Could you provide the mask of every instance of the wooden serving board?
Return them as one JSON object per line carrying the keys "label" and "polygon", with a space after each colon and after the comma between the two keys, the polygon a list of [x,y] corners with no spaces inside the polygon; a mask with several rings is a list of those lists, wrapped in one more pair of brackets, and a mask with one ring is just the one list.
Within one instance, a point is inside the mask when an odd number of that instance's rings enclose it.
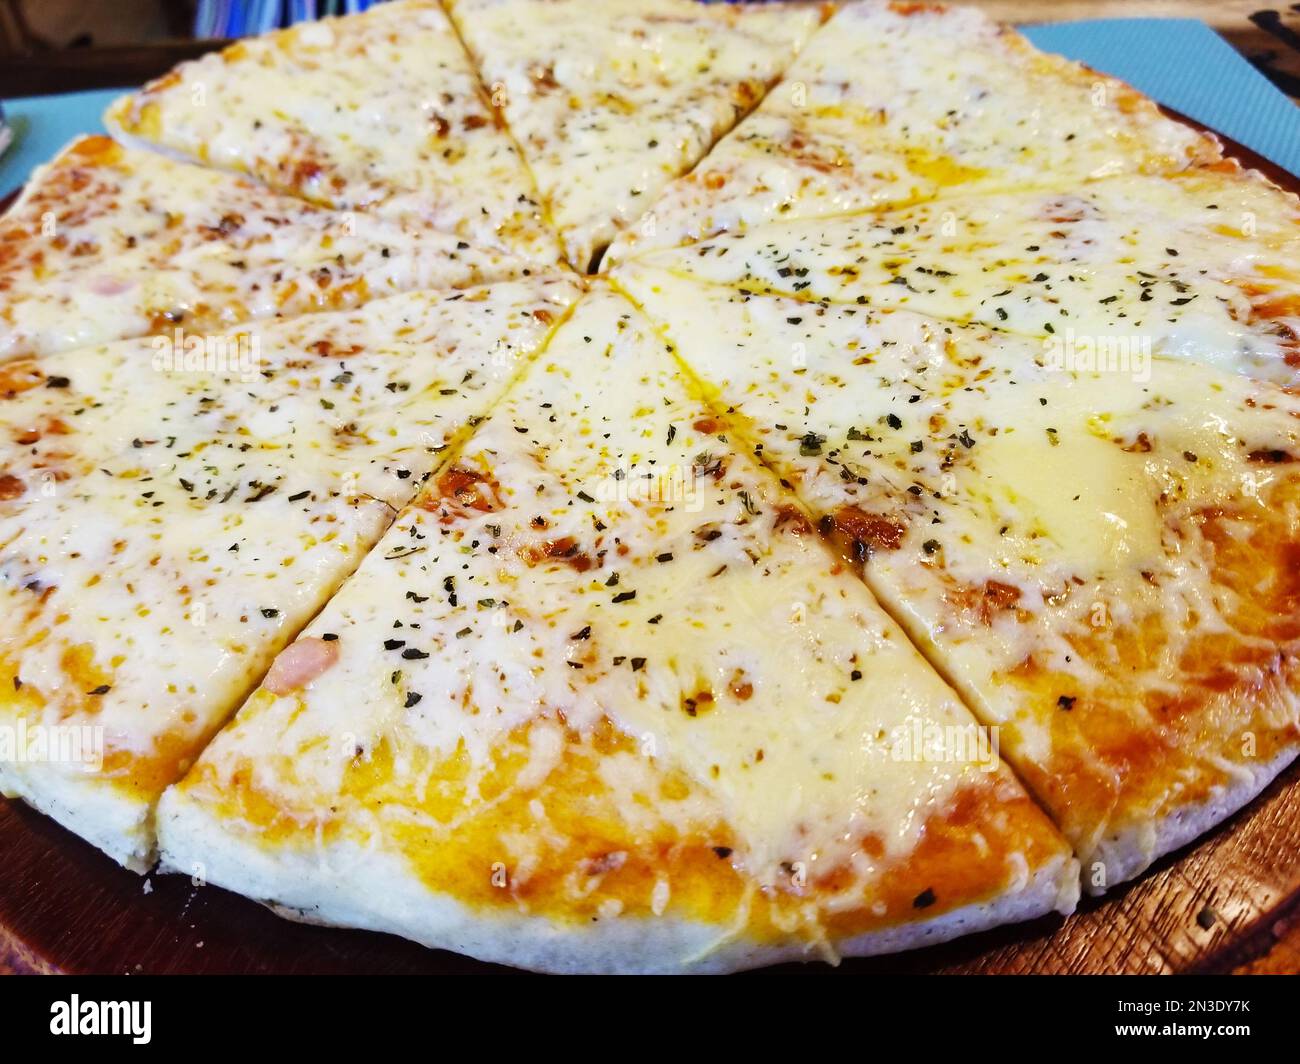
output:
{"label": "wooden serving board", "polygon": [[[139,876],[123,869],[55,823],[21,804],[0,799],[0,973],[207,974],[467,974],[509,970],[380,934],[315,927],[288,922],[253,902],[213,886],[197,887],[181,876]],[[1101,899],[1086,899],[1070,918],[1049,917],[897,956],[846,961],[839,970],[864,973],[1045,974],[1211,972],[1300,973],[1300,765],[1297,761],[1260,796],[1206,838],[1164,859],[1143,877]],[[1160,0],[1148,3],[1099,2],[1018,4],[994,0],[980,4],[996,16],[1015,21],[1147,15],[1203,17],[1240,45],[1259,47],[1259,35],[1243,29],[1250,4]],[[1295,192],[1300,182],[1231,143],[1228,151]],[[764,970],[817,974],[833,970],[818,962]],[[1300,59],[1300,35],[1293,59]]]}

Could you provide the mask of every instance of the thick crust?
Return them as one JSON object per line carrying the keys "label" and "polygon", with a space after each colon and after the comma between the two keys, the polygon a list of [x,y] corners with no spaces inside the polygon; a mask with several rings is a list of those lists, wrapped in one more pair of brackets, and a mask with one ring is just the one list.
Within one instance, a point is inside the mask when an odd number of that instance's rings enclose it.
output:
{"label": "thick crust", "polygon": [[[723,973],[790,961],[835,960],[811,943],[761,943],[728,928],[666,916],[652,919],[605,919],[579,925],[501,909],[485,915],[448,896],[431,893],[396,855],[344,843],[313,850],[267,848],[238,839],[196,803],[174,789],[165,795],[157,811],[162,870],[185,874],[200,882],[226,887],[268,905],[281,916],[307,923],[389,932],[430,947],[455,951],[485,961],[556,974]],[[838,944],[836,954],[847,957],[886,954],[936,944],[1003,924],[1071,910],[1078,896],[1077,862],[1065,857],[1047,865],[1000,897],[943,913],[928,920],[868,932]]]}
{"label": "thick crust", "polygon": [[1101,895],[1114,885],[1138,876],[1159,858],[1178,849],[1210,831],[1254,799],[1295,759],[1298,751],[1293,747],[1269,761],[1253,766],[1237,765],[1240,775],[1230,786],[1216,787],[1204,801],[1180,805],[1154,818],[1144,818],[1110,825],[1110,830],[1097,842],[1094,851],[1082,856],[1083,889],[1091,895]]}
{"label": "thick crust", "polygon": [[64,772],[49,771],[49,766],[38,766],[40,771],[26,771],[22,764],[0,762],[0,792],[9,798],[20,799],[65,827],[132,871],[144,873],[154,864],[154,853],[150,803],[88,778],[81,779]]}

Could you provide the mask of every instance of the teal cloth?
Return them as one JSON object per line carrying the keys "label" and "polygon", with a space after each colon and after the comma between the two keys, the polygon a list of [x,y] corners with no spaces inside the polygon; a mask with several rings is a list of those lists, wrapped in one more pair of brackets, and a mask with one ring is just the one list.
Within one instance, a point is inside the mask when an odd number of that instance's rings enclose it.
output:
{"label": "teal cloth", "polygon": [[5,121],[14,132],[14,142],[0,159],[0,196],[5,196],[22,185],[35,167],[49,160],[65,145],[79,135],[104,132],[101,115],[110,102],[128,89],[109,89],[49,96],[4,100]]}
{"label": "teal cloth", "polygon": [[[1037,47],[1067,56],[1127,82],[1168,107],[1230,137],[1300,177],[1300,109],[1203,22],[1177,19],[1110,19],[1025,27],[1023,31]],[[79,134],[102,132],[101,114],[110,101],[125,90],[114,89],[5,101],[6,119],[15,130],[15,143],[0,159],[0,197],[20,187],[34,168]]]}
{"label": "teal cloth", "polygon": [[1206,24],[1192,19],[1113,19],[1025,27],[1022,31],[1040,49],[1064,55],[1131,84],[1158,102],[1244,145],[1292,174],[1300,176],[1300,108]]}

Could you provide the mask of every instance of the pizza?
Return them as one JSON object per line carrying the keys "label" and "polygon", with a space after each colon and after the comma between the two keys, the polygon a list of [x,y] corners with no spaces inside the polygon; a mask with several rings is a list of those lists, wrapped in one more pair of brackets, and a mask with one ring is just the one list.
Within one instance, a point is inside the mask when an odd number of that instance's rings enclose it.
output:
{"label": "pizza", "polygon": [[[1073,904],[1077,875],[1071,853],[1003,765],[976,758],[976,722],[763,468],[731,447],[732,427],[689,391],[670,356],[630,303],[598,286],[578,307],[545,352],[397,521],[340,593],[270,667],[262,686],[159,809],[164,864],[321,922],[366,926],[483,957],[561,971],[600,966],[637,971],[715,970],[802,955],[811,945],[830,957],[924,942]],[[926,752],[905,748],[912,732],[934,736]]]}
{"label": "pizza", "polygon": [[999,730],[1004,755],[1070,838],[1085,867],[1085,886],[1098,892],[1135,875],[1249,800],[1300,751],[1297,561],[1300,557],[1300,402],[1282,388],[1177,358],[1147,357],[1145,363],[1078,369],[1031,341],[899,310],[828,306],[691,285],[670,274],[628,270],[626,287],[663,326],[666,338],[742,428],[742,439],[798,496],[818,524],[986,724]]}
{"label": "pizza", "polygon": [[673,0],[651,6],[640,0],[457,0],[448,7],[526,159],[571,263],[584,270],[620,230],[637,220],[669,180],[692,168],[710,147],[760,100],[820,21],[821,13],[815,6],[766,5],[755,11]]}
{"label": "pizza", "polygon": [[905,207],[778,223],[710,238],[688,246],[648,251],[636,264],[750,292],[793,297],[810,303],[901,309],[1038,340],[1042,350],[1071,341],[1085,361],[1106,363],[1144,351],[1156,356],[1191,360],[1291,387],[1300,386],[1300,267],[1293,250],[1300,245],[1300,199],[1232,163],[1161,177],[1136,173],[1071,187],[950,196]]}
{"label": "pizza", "polygon": [[124,146],[102,135],[77,139],[29,180],[19,200],[0,223],[0,322],[0,359],[58,351],[181,329],[196,333],[218,332],[250,322],[355,306],[372,299],[411,290],[453,288],[527,275],[536,264],[494,249],[475,247],[451,234],[382,217],[327,210],[239,177]]}
{"label": "pizza", "polygon": [[557,262],[559,243],[543,221],[535,186],[440,5],[432,0],[403,0],[380,5],[360,16],[303,23],[260,38],[242,40],[224,50],[187,63],[112,106],[104,118],[111,132],[216,167],[248,174],[278,190],[339,211],[369,211],[432,225],[477,245],[493,246],[547,265]]}
{"label": "pizza", "polygon": [[231,336],[162,336],[9,361],[0,368],[0,597],[0,719],[8,733],[41,745],[38,756],[0,759],[0,788],[44,810],[128,867],[146,871],[153,859],[152,806],[249,692],[281,646],[319,610],[461,433],[484,413],[573,300],[574,283],[559,275],[439,296],[419,292],[377,301],[355,311],[313,315]]}
{"label": "pizza", "polygon": [[606,258],[611,263],[650,248],[676,245],[777,220],[795,220],[932,200],[959,190],[981,193],[1025,188],[1070,186],[1123,173],[1173,174],[1197,164],[1211,165],[1222,158],[1217,142],[1161,115],[1155,105],[1124,84],[1073,63],[1037,51],[1011,29],[995,24],[975,9],[944,9],[937,5],[856,3],[844,5],[808,46],[761,105],[696,168],[671,185],[639,223],[625,230]]}
{"label": "pizza", "polygon": [[0,228],[0,789],[46,812],[129,869],[157,868],[236,891],[296,920],[381,931],[517,967],[560,972],[708,972],[899,951],[1049,914],[1133,879],[1244,806],[1300,754],[1300,201],[1122,83],[1034,48],[976,12],[901,2],[707,7],[684,0],[402,0],[247,41],[185,65],[109,108],[110,137],[82,138],[37,173]]}

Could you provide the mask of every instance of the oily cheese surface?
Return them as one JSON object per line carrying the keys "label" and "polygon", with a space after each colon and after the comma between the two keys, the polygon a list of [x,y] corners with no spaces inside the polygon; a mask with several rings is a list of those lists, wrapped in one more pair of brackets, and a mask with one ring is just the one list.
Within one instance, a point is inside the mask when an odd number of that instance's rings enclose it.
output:
{"label": "oily cheese surface", "polygon": [[1221,158],[1217,143],[1159,114],[1154,104],[1122,83],[1035,49],[1011,29],[999,26],[974,9],[856,3],[841,7],[750,117],[722,141],[698,168],[671,185],[638,225],[628,228],[606,256],[611,263],[650,248],[678,245],[776,220],[794,220],[933,200],[957,189],[982,192],[1041,186],[1069,187],[1117,173],[1173,173]]}
{"label": "oily cheese surface", "polygon": [[147,814],[160,792],[177,778],[264,671],[277,649],[318,610],[474,417],[481,416],[571,301],[576,288],[559,276],[441,296],[415,294],[377,301],[355,312],[307,316],[221,345],[139,340],[5,363],[0,384],[0,427],[5,472],[0,477],[0,671],[0,710],[7,725],[90,728],[102,756],[96,762],[12,762],[0,766],[6,788],[63,811],[73,824],[96,813],[96,791],[135,815],[93,840],[124,863],[140,866],[152,848]]}
{"label": "oily cheese surface", "polygon": [[1299,737],[1295,676],[1298,410],[1293,395],[1265,383],[1173,359],[1153,358],[1140,370],[1079,372],[1045,361],[1037,344],[899,311],[829,306],[692,285],[671,274],[628,270],[624,283],[664,327],[689,365],[744,426],[745,442],[794,489],[827,534],[862,566],[866,581],[989,725],[1000,727],[1004,753],[1044,802],[1105,886],[1130,876],[1185,837],[1170,827],[1230,791],[1244,801],[1294,755]]}
{"label": "oily cheese surface", "polygon": [[908,309],[937,318],[1039,339],[1044,353],[1068,341],[1074,349],[1071,366],[1114,365],[1140,354],[1196,361],[1293,387],[1300,382],[1300,263],[1300,201],[1258,176],[1228,166],[1163,176],[1127,174],[1071,187],[949,196],[908,207],[768,225],[682,247],[649,252],[638,263],[733,288],[853,306]]}
{"label": "oily cheese surface", "polygon": [[1204,832],[1258,793],[1300,751],[1300,324],[1297,201],[1117,81],[1038,51],[974,11],[913,4],[719,6],[645,0],[405,0],[245,41],[179,68],[109,109],[114,136],[77,140],[37,173],[0,231],[0,754],[15,735],[81,737],[91,756],[0,756],[0,783],[133,869],[161,867],[235,889],[297,919],[386,931],[474,956],[549,971],[725,971],[788,959],[885,953],[1074,907],[1080,888],[1102,893]]}
{"label": "oily cheese surface", "polygon": [[815,5],[787,6],[769,4],[750,10],[678,0],[648,6],[643,0],[458,0],[449,8],[491,91],[523,151],[563,239],[568,261],[581,270],[655,199],[666,182],[693,167],[717,140],[758,102],[821,20]]}
{"label": "oily cheese surface", "polygon": [[111,130],[217,167],[251,174],[272,187],[331,208],[413,218],[480,245],[494,246],[551,265],[559,258],[556,239],[543,222],[533,183],[511,139],[502,128],[442,7],[429,0],[394,0],[357,17],[303,23],[264,37],[251,38],[183,65],[111,107],[105,119]]}
{"label": "oily cheese surface", "polygon": [[341,309],[409,290],[455,288],[528,274],[531,262],[488,248],[476,248],[452,235],[415,223],[327,210],[271,191],[243,178],[126,147],[102,136],[79,138],[29,180],[21,197],[0,223],[1,358],[45,353],[180,329],[211,334],[249,322]]}
{"label": "oily cheese surface", "polygon": [[[943,938],[944,919],[991,922],[1003,911],[1041,911],[1072,903],[1070,854],[1005,768],[954,745],[978,725],[761,467],[724,447],[728,429],[683,387],[677,368],[629,302],[600,290],[585,299],[542,357],[445,467],[301,638],[281,654],[263,686],[161,807],[164,859],[176,868],[220,869],[217,882],[256,893],[255,870],[272,868],[270,901],[301,908],[301,897],[361,898],[368,871],[344,855],[368,849],[425,900],[400,931],[435,946],[455,943],[468,919],[490,940],[479,956],[509,959],[511,928],[525,916],[572,935],[569,964],[582,966],[601,945],[600,921],[645,924],[647,968],[673,970],[848,948],[869,951],[879,935]],[[939,735],[929,757],[902,750],[913,730]],[[693,929],[684,952],[675,929]]]}

